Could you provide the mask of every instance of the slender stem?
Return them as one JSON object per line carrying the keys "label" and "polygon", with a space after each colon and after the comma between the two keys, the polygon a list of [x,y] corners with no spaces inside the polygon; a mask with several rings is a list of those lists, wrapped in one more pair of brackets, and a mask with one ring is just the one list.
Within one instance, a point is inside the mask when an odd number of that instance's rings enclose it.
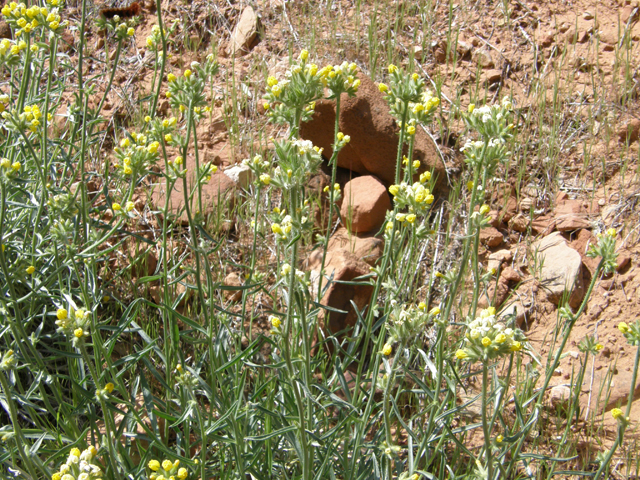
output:
{"label": "slender stem", "polygon": [[487,418],[487,405],[488,401],[487,396],[488,372],[488,359],[485,358],[483,362],[482,394],[482,421],[484,438],[485,448],[485,461],[487,473],[487,480],[493,480],[493,462],[491,444],[491,430]]}
{"label": "slender stem", "polygon": [[335,196],[334,186],[336,181],[338,151],[335,147],[337,143],[337,135],[339,131],[340,103],[340,94],[336,98],[336,111],[334,128],[334,149],[329,163],[332,168],[331,182],[329,186],[329,216],[324,240],[323,253],[318,283],[317,297],[317,301],[320,302],[322,295],[322,286],[329,239],[331,232],[333,221],[334,200]]}

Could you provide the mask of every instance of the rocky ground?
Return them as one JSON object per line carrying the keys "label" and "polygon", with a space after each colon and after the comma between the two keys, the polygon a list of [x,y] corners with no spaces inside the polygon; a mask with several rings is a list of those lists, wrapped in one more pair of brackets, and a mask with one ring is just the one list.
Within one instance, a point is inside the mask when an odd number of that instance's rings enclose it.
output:
{"label": "rocky ground", "polygon": [[[568,385],[581,360],[577,347],[582,338],[595,334],[605,347],[589,364],[581,393],[582,417],[602,420],[611,439],[615,421],[603,413],[626,402],[635,353],[615,326],[622,321],[631,323],[640,317],[640,203],[639,160],[640,110],[638,106],[640,11],[637,1],[575,2],[520,1],[498,2],[480,1],[468,6],[435,4],[433,12],[407,2],[387,2],[388,18],[373,17],[371,6],[345,0],[323,3],[271,1],[162,2],[165,23],[177,22],[170,49],[169,71],[178,70],[217,51],[222,70],[212,90],[213,114],[198,127],[200,154],[221,168],[204,192],[211,213],[222,198],[238,197],[249,182],[249,173],[239,162],[248,156],[265,150],[271,130],[261,113],[260,97],[267,75],[282,76],[290,55],[307,46],[318,63],[356,61],[364,74],[358,97],[344,100],[339,128],[353,140],[339,156],[339,180],[343,193],[341,216],[350,220],[332,234],[327,262],[336,279],[349,280],[367,273],[382,253],[382,239],[376,234],[392,202],[387,191],[395,168],[387,159],[394,158],[397,142],[394,123],[375,84],[388,57],[406,65],[411,61],[442,93],[442,111],[431,131],[418,132],[416,158],[421,160],[421,171],[431,170],[438,176],[437,205],[446,209],[447,195],[455,181],[465,175],[459,150],[466,134],[455,109],[482,98],[491,103],[505,95],[513,96],[520,131],[514,156],[522,161],[500,171],[491,203],[493,222],[481,235],[483,267],[499,271],[498,281],[483,302],[495,304],[504,313],[514,312],[544,362],[558,321],[558,305],[565,294],[574,308],[580,305],[598,261],[585,256],[596,235],[611,227],[618,231],[618,265],[615,274],[598,280],[584,315],[573,330],[566,357],[561,361],[550,396],[557,405],[567,400]],[[149,90],[153,56],[145,49],[145,39],[157,21],[152,6],[145,2],[134,42],[127,50],[106,107],[112,121],[105,133],[104,156],[111,155],[115,130],[135,119],[137,100]],[[332,102],[318,102],[316,117],[300,133],[330,153],[335,111]],[[140,205],[147,214],[139,227],[151,238],[157,225],[153,206],[165,200],[161,185],[152,182],[138,192]],[[362,307],[372,294],[368,286],[330,289],[322,301],[337,308],[350,310],[350,301]],[[87,30],[89,71],[99,73],[112,52],[93,25]],[[223,221],[238,243],[247,242],[248,226],[226,217]],[[354,313],[330,319],[335,332],[356,321]],[[638,384],[631,417],[640,419],[640,388]],[[381,58],[372,63],[371,37],[387,31],[375,40]],[[316,252],[309,255],[307,269],[318,270],[321,259]],[[74,56],[78,31],[68,37],[68,55]],[[319,192],[330,182],[325,173],[313,181]],[[241,285],[238,272],[228,271],[227,285]],[[153,272],[154,248],[146,249],[147,270]],[[183,194],[175,191],[172,207],[179,210]],[[232,290],[227,296],[229,303],[239,299]],[[71,16],[79,14],[78,6],[69,5]],[[169,108],[163,101],[160,113]]]}

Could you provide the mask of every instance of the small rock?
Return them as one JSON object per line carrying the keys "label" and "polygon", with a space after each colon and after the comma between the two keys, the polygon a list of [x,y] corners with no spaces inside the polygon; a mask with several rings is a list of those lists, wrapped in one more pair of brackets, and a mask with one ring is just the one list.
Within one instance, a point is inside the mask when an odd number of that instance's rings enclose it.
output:
{"label": "small rock", "polygon": [[251,6],[247,6],[243,11],[239,20],[233,31],[230,41],[230,53],[234,55],[238,53],[244,53],[248,52],[257,36],[258,18],[255,12]]}
{"label": "small rock", "polygon": [[555,228],[555,219],[552,217],[547,215],[543,215],[538,217],[531,222],[531,231],[537,235],[541,235],[545,236],[551,233]]}
{"label": "small rock", "polygon": [[534,205],[534,203],[532,199],[528,197],[524,197],[521,201],[519,206],[521,212],[529,213],[531,209]]}
{"label": "small rock", "polygon": [[472,49],[472,45],[460,40],[459,39],[456,46],[456,50],[458,54],[460,59],[464,59],[464,58],[468,57]]}
{"label": "small rock", "polygon": [[565,200],[556,207],[555,215],[556,225],[556,229],[561,232],[572,231],[585,228],[590,228],[590,223],[588,219],[588,215],[583,210],[581,202],[576,200]]}
{"label": "small rock", "polygon": [[[340,283],[335,283],[336,281],[349,282],[360,276],[370,273],[370,266],[346,250],[342,249],[328,253],[325,268],[325,279],[323,283],[323,291],[326,287],[327,283],[326,277],[334,279],[326,290],[320,303],[346,313],[324,311],[320,312],[320,324],[329,334],[335,334],[355,325],[358,317],[353,307],[352,301],[360,311],[370,302],[373,291],[373,285],[352,285]],[[317,287],[319,271],[313,269],[310,281]]]}
{"label": "small rock", "polygon": [[341,210],[341,215],[350,231],[354,233],[367,232],[377,229],[381,226],[385,219],[386,212],[391,208],[391,201],[384,185],[375,177],[369,175],[353,178],[344,187]]}
{"label": "small rock", "polygon": [[232,180],[233,180],[235,184],[241,188],[246,189],[251,181],[252,179],[252,172],[249,166],[242,164],[237,164],[227,168],[222,172]]}
{"label": "small rock", "polygon": [[488,262],[488,270],[494,269],[498,271],[503,263],[507,263],[511,261],[513,257],[511,251],[506,249],[504,249],[490,254]]}
{"label": "small rock", "polygon": [[482,76],[482,83],[485,84],[492,84],[500,81],[502,77],[502,70],[498,69],[491,69],[486,71],[485,71],[483,75]]}
{"label": "small rock", "polygon": [[528,217],[521,213],[519,213],[509,221],[509,227],[515,231],[523,233],[527,231],[530,222]]}
{"label": "small rock", "polygon": [[7,22],[3,19],[0,19],[0,38],[7,39],[11,39],[11,31],[10,27]]}
{"label": "small rock", "polygon": [[420,46],[415,46],[413,50],[414,54],[414,58],[419,61],[421,61],[423,57],[423,48]]}
{"label": "small rock", "polygon": [[582,262],[580,254],[568,245],[566,241],[559,232],[555,232],[532,245],[533,252],[541,268],[539,281],[542,287],[546,290],[549,300],[558,305],[567,291],[570,306],[577,307],[583,299],[585,289],[583,281]]}
{"label": "small rock", "polygon": [[564,385],[558,385],[551,388],[549,396],[549,401],[553,407],[557,407],[565,405],[570,401],[571,395],[571,389]]}
{"label": "small rock", "polygon": [[504,242],[504,238],[502,234],[494,227],[484,227],[480,232],[480,242],[490,248],[496,247],[500,245]]}
{"label": "small rock", "polygon": [[[238,273],[234,272],[230,272],[225,278],[224,282],[225,286],[230,287],[241,287],[242,283],[241,279]],[[223,294],[226,300],[230,301],[235,302],[239,301],[242,297],[242,290],[223,290]]]}
{"label": "small rock", "polygon": [[628,142],[630,144],[638,140],[640,133],[640,119],[632,119],[620,128],[617,133],[619,141],[622,143]]}
{"label": "small rock", "polygon": [[475,52],[474,57],[477,64],[482,68],[491,69],[495,67],[495,63],[489,51],[484,49],[482,49]]}
{"label": "small rock", "polygon": [[[360,259],[373,266],[382,255],[384,248],[384,240],[373,236],[352,235],[344,228],[339,228],[331,237],[328,244],[327,250],[332,251],[340,249],[345,249],[354,254]],[[319,268],[321,260],[317,263]]]}

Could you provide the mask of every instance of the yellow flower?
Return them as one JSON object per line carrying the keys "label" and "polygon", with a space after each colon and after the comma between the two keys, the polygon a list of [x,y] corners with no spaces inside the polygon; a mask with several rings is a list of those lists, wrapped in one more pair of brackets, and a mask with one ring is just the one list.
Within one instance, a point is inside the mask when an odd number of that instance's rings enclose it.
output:
{"label": "yellow flower", "polygon": [[192,71],[190,69],[186,69],[188,70],[185,70],[184,75],[186,78],[190,78],[191,74],[192,76]]}
{"label": "yellow flower", "polygon": [[306,49],[303,49],[300,54],[299,57],[301,60],[305,61],[308,59],[309,53]]}
{"label": "yellow flower", "polygon": [[412,75],[412,79],[415,81],[417,81],[419,79],[419,75],[417,73],[413,73]]}
{"label": "yellow flower", "polygon": [[416,131],[415,126],[411,125],[407,126],[407,133],[410,135],[414,135]]}
{"label": "yellow flower", "polygon": [[124,174],[126,175],[130,175],[132,174],[132,170],[130,166],[126,165],[125,165],[123,169]]}
{"label": "yellow flower", "polygon": [[282,235],[283,233],[283,231],[280,225],[276,223],[275,223],[271,225],[271,229],[274,234],[277,234]]}
{"label": "yellow flower", "polygon": [[174,160],[174,164],[179,165],[181,165],[182,164],[184,160],[182,156],[177,156]]}
{"label": "yellow flower", "polygon": [[173,468],[173,465],[171,461],[167,459],[165,459],[162,463],[162,468],[166,471],[168,472],[169,471]]}
{"label": "yellow flower", "polygon": [[290,265],[286,263],[284,264],[283,265],[281,271],[283,276],[287,276],[291,271],[292,270]]}
{"label": "yellow flower", "polygon": [[177,476],[179,480],[184,480],[186,479],[188,475],[188,471],[184,468],[180,468],[178,471]]}
{"label": "yellow flower", "polygon": [[125,210],[128,212],[132,212],[130,211],[134,210],[135,206],[134,202],[130,201],[128,201],[125,205]]}
{"label": "yellow flower", "polygon": [[469,104],[468,109],[468,113],[473,113],[473,112],[475,108],[475,104],[471,103],[473,104]]}
{"label": "yellow flower", "polygon": [[70,450],[70,454],[74,456],[79,457],[81,453],[80,449],[76,447],[75,447]]}
{"label": "yellow flower", "polygon": [[52,475],[51,480],[61,480],[62,477],[60,473],[57,472]]}
{"label": "yellow flower", "polygon": [[78,328],[73,331],[75,338],[81,338],[84,336],[84,332],[82,328]]}
{"label": "yellow flower", "polygon": [[600,351],[605,347],[601,344],[599,343],[595,345],[595,349],[596,351]]}
{"label": "yellow flower", "polygon": [[495,342],[499,344],[500,344],[504,343],[507,339],[506,335],[503,333],[499,333],[495,338]]}
{"label": "yellow flower", "polygon": [[396,217],[396,220],[402,223],[403,222],[406,220],[407,215],[403,213],[397,213],[395,219]]}
{"label": "yellow flower", "polygon": [[147,115],[144,119],[145,123],[149,123],[151,121],[151,117]]}
{"label": "yellow flower", "polygon": [[485,215],[489,213],[490,209],[491,208],[487,205],[485,204],[480,207],[479,212],[481,215]]}
{"label": "yellow flower", "polygon": [[269,87],[273,87],[274,85],[278,84],[278,80],[274,77],[273,76],[269,76],[267,80],[267,84]]}
{"label": "yellow flower", "polygon": [[488,316],[495,315],[496,311],[495,307],[491,306],[489,308],[488,306],[485,310]]}
{"label": "yellow flower", "polygon": [[426,303],[424,302],[420,302],[418,305],[418,309],[422,311],[425,311],[427,307]]}
{"label": "yellow flower", "polygon": [[619,408],[615,408],[611,410],[611,414],[613,418],[617,420],[618,419],[624,416],[624,412],[620,409]]}
{"label": "yellow flower", "polygon": [[406,221],[409,223],[413,224],[414,223],[416,219],[416,215],[414,214],[408,214],[406,217]]}
{"label": "yellow flower", "polygon": [[387,356],[391,355],[392,351],[392,346],[388,343],[386,344],[385,344],[382,350],[383,355]]}
{"label": "yellow flower", "polygon": [[389,187],[389,191],[394,197],[397,196],[397,195],[399,191],[399,186],[397,185],[392,185]]}
{"label": "yellow flower", "polygon": [[276,328],[280,327],[281,323],[281,321],[278,317],[274,316],[270,316],[270,321],[273,327]]}
{"label": "yellow flower", "polygon": [[483,337],[481,341],[482,345],[485,347],[489,347],[492,343],[491,339],[487,337]]}
{"label": "yellow flower", "polygon": [[504,439],[505,438],[501,435],[498,435],[496,438],[496,442],[498,443],[502,443]]}
{"label": "yellow flower", "polygon": [[60,320],[64,320],[68,318],[68,313],[67,309],[61,308],[59,310],[58,308],[56,315],[59,321]]}
{"label": "yellow flower", "polygon": [[168,134],[165,134],[164,138],[166,143],[172,143],[173,139],[172,140],[172,136],[169,132]]}
{"label": "yellow flower", "polygon": [[26,269],[26,273],[30,275],[34,273],[36,269],[35,268],[33,265],[31,265]]}
{"label": "yellow flower", "polygon": [[160,463],[159,461],[154,459],[149,461],[148,466],[152,471],[158,471],[160,468]]}
{"label": "yellow flower", "polygon": [[456,351],[455,356],[457,359],[462,360],[467,359],[469,356],[467,352],[464,350],[460,349]]}
{"label": "yellow flower", "polygon": [[134,28],[130,27],[127,31],[127,35],[131,37],[132,36],[134,36],[135,32]]}
{"label": "yellow flower", "polygon": [[609,228],[606,232],[607,235],[611,237],[616,237],[617,233],[615,229],[613,228]]}
{"label": "yellow flower", "polygon": [[416,169],[420,168],[421,164],[419,160],[415,160],[412,164],[413,168]]}
{"label": "yellow flower", "polygon": [[630,329],[627,323],[623,322],[620,322],[617,327],[621,333],[626,334],[630,332]]}
{"label": "yellow flower", "polygon": [[14,172],[17,172],[21,167],[21,163],[17,161],[12,163],[11,167]]}
{"label": "yellow flower", "polygon": [[130,140],[127,138],[123,138],[120,142],[120,146],[123,148],[129,147],[130,145]]}
{"label": "yellow flower", "polygon": [[431,309],[429,313],[432,315],[438,315],[442,312],[441,311],[439,307],[435,307]]}
{"label": "yellow flower", "polygon": [[382,83],[381,82],[378,86],[379,91],[382,93],[387,93],[388,89],[388,86],[386,84]]}
{"label": "yellow flower", "polygon": [[261,174],[260,177],[259,176],[261,182],[266,185],[269,185],[271,181],[271,179],[270,175],[265,173],[266,174]]}
{"label": "yellow flower", "polygon": [[263,105],[264,110],[268,110],[270,107],[269,103],[265,102]]}
{"label": "yellow flower", "polygon": [[170,73],[167,75],[167,79],[170,83],[175,81],[177,77],[172,73]]}
{"label": "yellow flower", "polygon": [[118,203],[113,203],[112,205],[112,209],[115,211],[120,211],[121,209],[121,205]]}
{"label": "yellow flower", "polygon": [[398,71],[398,69],[395,65],[391,64],[388,67],[388,71],[391,75],[392,74]]}
{"label": "yellow flower", "polygon": [[511,351],[516,352],[522,350],[522,345],[519,341],[515,341],[511,344],[510,349]]}

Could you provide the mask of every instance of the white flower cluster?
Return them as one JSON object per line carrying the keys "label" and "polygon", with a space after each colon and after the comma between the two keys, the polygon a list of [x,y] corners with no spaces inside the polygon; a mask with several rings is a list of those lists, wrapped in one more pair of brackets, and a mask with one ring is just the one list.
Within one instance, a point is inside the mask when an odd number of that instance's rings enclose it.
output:
{"label": "white flower cluster", "polygon": [[101,480],[103,474],[101,468],[97,465],[91,463],[97,454],[96,448],[92,446],[81,452],[77,447],[72,449],[66,462],[60,466],[60,470],[52,475],[52,480]]}

